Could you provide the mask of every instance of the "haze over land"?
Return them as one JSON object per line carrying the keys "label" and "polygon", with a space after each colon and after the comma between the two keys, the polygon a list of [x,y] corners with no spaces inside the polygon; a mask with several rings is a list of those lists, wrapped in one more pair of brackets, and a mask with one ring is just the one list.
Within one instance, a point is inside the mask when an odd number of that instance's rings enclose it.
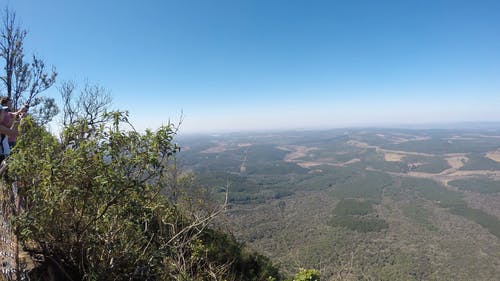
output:
{"label": "haze over land", "polygon": [[57,66],[60,81],[70,79],[80,81],[84,79],[101,84],[112,92],[117,107],[128,109],[138,128],[154,128],[170,119],[177,120],[182,111],[185,115],[181,133],[225,131],[320,128],[490,121],[500,121],[500,38],[498,34],[500,5],[498,1],[277,1],[95,1],[53,1],[47,2],[19,0],[0,2],[14,8],[30,32],[27,48],[41,54],[48,62]]}
{"label": "haze over land", "polygon": [[322,131],[301,131],[228,134],[180,139],[182,147],[178,162],[195,173],[199,184],[222,196],[229,185],[230,207],[225,225],[233,231],[239,240],[267,255],[289,272],[294,272],[297,267],[317,268],[325,280],[347,280],[351,278],[363,280],[495,280],[500,274],[500,127],[485,129],[412,130],[404,129],[345,129]]}

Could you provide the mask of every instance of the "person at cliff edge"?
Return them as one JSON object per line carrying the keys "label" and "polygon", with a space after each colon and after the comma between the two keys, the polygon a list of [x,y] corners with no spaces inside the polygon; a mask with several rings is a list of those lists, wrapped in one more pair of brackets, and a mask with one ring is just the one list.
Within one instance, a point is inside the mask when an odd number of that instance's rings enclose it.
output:
{"label": "person at cliff edge", "polygon": [[[0,116],[0,133],[7,136],[8,148],[10,153],[10,149],[14,147],[16,143],[16,139],[18,134],[17,127],[19,119],[23,117],[29,107],[25,104],[20,110],[13,112],[12,109],[12,100],[7,97],[2,97],[0,100],[1,109]],[[5,137],[1,137],[2,143],[3,143]],[[10,154],[4,152],[4,154]]]}

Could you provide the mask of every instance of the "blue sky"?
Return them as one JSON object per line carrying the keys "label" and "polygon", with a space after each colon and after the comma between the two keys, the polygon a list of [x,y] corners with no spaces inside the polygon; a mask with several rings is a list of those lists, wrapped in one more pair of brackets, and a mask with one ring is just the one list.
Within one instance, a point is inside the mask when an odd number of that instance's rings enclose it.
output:
{"label": "blue sky", "polygon": [[[29,32],[25,51],[39,55],[59,71],[59,82],[72,79],[82,85],[87,80],[109,89],[114,99],[114,107],[129,110],[137,128],[154,128],[170,120],[177,121],[182,111],[184,115],[181,133],[224,131],[321,128],[477,121],[500,121],[500,1],[418,0],[396,1],[304,1],[243,0],[115,1],[54,1],[2,0],[3,7],[8,3]],[[54,88],[50,94],[58,95]]]}

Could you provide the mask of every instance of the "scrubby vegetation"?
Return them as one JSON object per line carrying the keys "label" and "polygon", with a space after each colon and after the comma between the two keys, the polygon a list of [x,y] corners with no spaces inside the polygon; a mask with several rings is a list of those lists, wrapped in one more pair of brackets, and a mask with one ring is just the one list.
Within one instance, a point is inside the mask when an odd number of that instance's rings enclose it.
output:
{"label": "scrubby vegetation", "polygon": [[351,230],[361,232],[377,232],[382,230],[388,228],[387,222],[381,219],[371,218],[367,218],[351,216],[334,216],[330,221],[330,225],[337,227],[345,227]]}
{"label": "scrubby vegetation", "polygon": [[430,211],[419,205],[415,203],[411,203],[404,205],[402,209],[404,215],[416,223],[429,230],[434,231],[438,230],[438,228],[431,223],[431,215]]}
{"label": "scrubby vegetation", "polygon": [[320,279],[320,275],[318,271],[314,270],[310,270],[302,269],[296,274],[294,279],[292,280],[295,281],[319,281]]}
{"label": "scrubby vegetation", "polygon": [[461,169],[462,170],[499,170],[500,168],[500,163],[492,160],[486,157],[482,154],[473,153],[473,154],[468,155],[468,160]]}
{"label": "scrubby vegetation", "polygon": [[379,219],[373,216],[366,216],[375,212],[371,202],[348,199],[342,199],[336,206],[334,210],[334,216],[330,220],[330,224],[335,227],[345,227],[351,230],[361,232],[377,232],[389,227],[388,226],[387,222],[382,219]]}
{"label": "scrubby vegetation", "polygon": [[430,133],[431,138],[423,140],[408,141],[406,142],[395,144],[394,143],[383,145],[383,148],[396,150],[433,154],[458,153],[485,153],[489,151],[493,151],[500,147],[497,141],[493,139],[476,137],[469,140],[459,139],[454,139],[453,131],[439,131]]}
{"label": "scrubby vegetation", "polygon": [[446,169],[450,168],[450,167],[447,161],[441,157],[431,157],[421,156],[409,155],[404,158],[404,161],[408,167],[408,170],[419,172],[434,173],[439,173]]}
{"label": "scrubby vegetation", "polygon": [[[439,174],[451,167],[447,159],[458,156],[431,153],[464,153],[466,158],[477,150],[473,147],[479,143],[481,151],[496,147],[492,138],[478,143],[478,138],[469,136],[459,141],[461,133],[454,131],[352,130],[341,134],[337,131],[313,132],[285,132],[273,135],[260,135],[242,139],[241,135],[220,137],[234,148],[241,142],[248,147],[253,145],[252,139],[260,144],[247,152],[260,155],[276,146],[291,145],[288,152],[300,157],[291,162],[286,161],[288,154],[274,156],[283,158],[267,159],[282,170],[273,170],[256,156],[248,158],[247,167],[262,167],[250,173],[233,173],[220,170],[218,187],[230,179],[235,196],[252,194],[251,199],[233,200],[229,217],[236,235],[258,249],[269,253],[272,259],[281,261],[282,268],[289,273],[297,272],[298,267],[319,268],[323,278],[332,279],[386,280],[478,279],[489,280],[498,273],[492,260],[500,261],[500,246],[497,234],[498,219],[494,199],[482,195],[497,196],[494,181],[479,177],[477,181],[469,178],[449,182],[447,187],[439,181]],[[424,151],[426,155],[405,154],[404,150],[393,153],[402,156],[391,161],[384,158],[386,151],[373,147],[381,145],[383,149],[421,146],[408,151]],[[238,154],[242,160],[244,151],[228,150],[218,154]],[[287,190],[286,196],[273,198],[272,194],[282,192]],[[421,178],[410,176],[410,172],[424,172]],[[441,147],[432,147],[434,136],[443,140],[435,142]],[[196,163],[192,168],[197,171],[196,167],[207,163]],[[302,150],[294,150],[293,145],[300,146]],[[184,155],[188,158],[192,156],[188,150]],[[298,167],[300,163],[305,163],[307,168]],[[359,159],[344,165],[343,162]],[[464,193],[472,188],[477,191]],[[392,139],[402,143],[393,144]],[[423,148],[430,144],[429,151]],[[496,169],[489,169],[496,174]]]}
{"label": "scrubby vegetation", "polygon": [[496,217],[492,215],[488,214],[483,211],[479,209],[474,209],[464,206],[455,207],[450,209],[451,213],[464,217],[473,221],[484,227],[489,230],[492,234],[499,238],[500,238],[500,220]]}
{"label": "scrubby vegetation", "polygon": [[26,208],[15,218],[16,229],[24,249],[32,258],[37,266],[32,272],[34,279],[45,269],[55,271],[57,276],[74,280],[176,280],[180,279],[203,280],[216,276],[237,280],[261,280],[268,277],[281,278],[276,267],[265,257],[248,252],[230,236],[208,228],[209,224],[222,209],[194,204],[198,200],[187,194],[190,179],[183,176],[173,176],[171,159],[179,148],[172,142],[174,131],[171,126],[165,126],[155,132],[149,131],[144,134],[120,129],[126,118],[121,112],[103,115],[99,127],[90,126],[86,119],[80,119],[65,128],[60,141],[32,121],[25,120],[16,150],[9,161],[9,178],[19,186]]}
{"label": "scrubby vegetation", "polygon": [[384,173],[364,171],[354,177],[346,178],[343,182],[339,183],[334,186],[333,193],[336,197],[343,198],[367,198],[372,199],[378,201],[381,199],[384,188],[391,185],[392,181],[391,177]]}
{"label": "scrubby vegetation", "polygon": [[374,208],[372,207],[372,203],[365,201],[361,201],[349,199],[345,199],[338,202],[336,206],[334,212],[337,216],[352,216],[356,215],[361,216],[369,214],[374,212]]}
{"label": "scrubby vegetation", "polygon": [[497,217],[490,215],[479,209],[475,209],[468,207],[466,202],[465,202],[461,193],[446,189],[435,182],[430,180],[409,178],[405,178],[402,183],[402,188],[415,192],[415,196],[420,196],[435,203],[441,207],[446,208],[452,213],[469,219],[481,225],[490,231],[491,233],[500,238],[500,221]]}
{"label": "scrubby vegetation", "polygon": [[423,198],[431,201],[437,204],[442,207],[447,208],[466,205],[462,197],[463,197],[461,193],[455,191],[449,190],[445,188],[436,182],[432,180],[427,179],[411,178],[403,178],[401,182],[401,188],[405,190],[417,198]]}
{"label": "scrubby vegetation", "polygon": [[490,179],[486,178],[473,178],[469,179],[465,179],[450,181],[449,184],[458,187],[459,189],[464,190],[481,193],[487,194],[492,193],[500,193],[500,181]]}
{"label": "scrubby vegetation", "polygon": [[375,149],[371,149],[361,158],[363,159],[362,163],[368,167],[375,168],[375,167],[379,170],[393,172],[399,172],[406,171],[408,168],[406,163],[402,162],[393,162],[385,161],[385,157],[382,153],[378,153]]}
{"label": "scrubby vegetation", "polygon": [[[2,228],[4,220],[10,222],[26,261],[22,264],[17,263],[16,246],[8,255],[16,261],[6,272],[3,248],[2,253],[0,279],[13,277],[19,280],[284,280],[278,269],[266,256],[250,250],[232,236],[220,230],[213,220],[227,208],[227,190],[222,197],[211,197],[212,191],[197,186],[192,174],[179,171],[175,157],[181,148],[173,141],[178,128],[170,122],[154,131],[137,132],[128,121],[128,112],[108,111],[112,99],[101,86],[86,84],[80,91],[72,81],[63,82],[59,86],[62,104],[56,105],[54,99],[43,96],[43,92],[54,85],[57,72],[48,70],[44,62],[34,55],[31,63],[26,59],[23,47],[26,31],[19,26],[14,13],[5,8],[0,28],[0,59],[3,63],[2,88],[16,111],[23,102],[26,108],[30,106],[30,116],[21,121],[19,128],[13,126],[12,130],[20,132],[15,148],[2,166],[2,181],[0,185],[1,215],[6,216],[4,209],[10,209],[11,217],[2,217]],[[59,135],[51,134],[45,126],[58,112],[61,107]],[[214,157],[221,167],[231,168],[242,159],[228,157],[228,159]]]}

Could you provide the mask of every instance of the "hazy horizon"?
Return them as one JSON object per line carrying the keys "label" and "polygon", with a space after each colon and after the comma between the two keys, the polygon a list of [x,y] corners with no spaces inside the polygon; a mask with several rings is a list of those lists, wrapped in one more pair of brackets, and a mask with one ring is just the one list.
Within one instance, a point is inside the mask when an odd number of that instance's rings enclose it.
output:
{"label": "hazy horizon", "polygon": [[271,128],[267,129],[259,128],[249,128],[212,130],[184,131],[182,124],[179,128],[178,137],[206,136],[239,134],[243,135],[260,134],[266,134],[298,132],[322,132],[342,130],[352,131],[365,130],[372,130],[376,131],[381,130],[397,130],[420,131],[432,130],[455,131],[500,131],[500,121],[477,121],[475,122],[457,122],[441,123],[437,122],[433,123],[393,124],[363,124],[348,126],[313,127],[277,128]]}
{"label": "hazy horizon", "polygon": [[[183,115],[182,133],[249,130],[267,130],[331,128],[339,127],[468,122],[500,122],[500,39],[498,35],[500,3],[495,1],[358,1],[354,2],[320,1],[150,1],[143,3],[132,1],[70,1],[55,0],[48,3],[19,0],[0,2],[16,12],[22,26],[28,30],[25,49],[27,54],[35,53],[45,59],[47,65],[54,65],[59,73],[58,82],[73,80],[82,85],[85,80],[108,88],[114,99],[114,108],[127,109],[137,129],[154,128],[171,120],[175,122]],[[57,97],[57,90],[54,86],[49,95]]]}

